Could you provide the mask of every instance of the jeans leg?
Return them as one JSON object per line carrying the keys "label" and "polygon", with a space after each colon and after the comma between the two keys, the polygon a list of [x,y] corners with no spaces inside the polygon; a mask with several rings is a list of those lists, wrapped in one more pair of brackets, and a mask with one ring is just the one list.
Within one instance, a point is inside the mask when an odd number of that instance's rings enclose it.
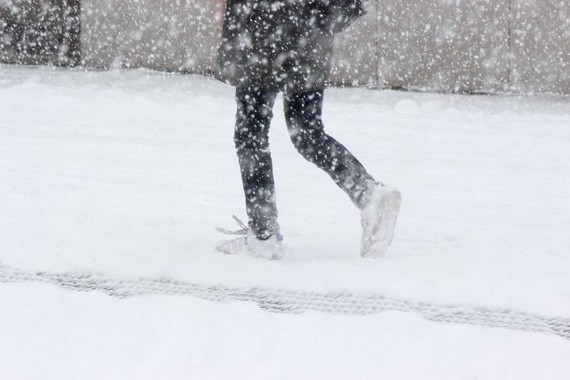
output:
{"label": "jeans leg", "polygon": [[257,236],[263,239],[279,232],[279,226],[277,222],[277,211],[275,197],[275,189],[272,162],[269,146],[268,136],[270,125],[273,115],[272,110],[277,92],[256,88],[236,88],[236,94],[237,112],[234,140],[240,167],[248,217],[250,227]]}
{"label": "jeans leg", "polygon": [[352,201],[361,210],[368,200],[372,187],[377,183],[371,175],[367,173],[363,165],[352,155],[350,151],[332,137],[325,133],[322,121],[322,112],[324,91],[290,94],[284,95],[284,106],[287,125],[293,143],[300,154],[306,159],[325,171],[341,189],[347,193]]}

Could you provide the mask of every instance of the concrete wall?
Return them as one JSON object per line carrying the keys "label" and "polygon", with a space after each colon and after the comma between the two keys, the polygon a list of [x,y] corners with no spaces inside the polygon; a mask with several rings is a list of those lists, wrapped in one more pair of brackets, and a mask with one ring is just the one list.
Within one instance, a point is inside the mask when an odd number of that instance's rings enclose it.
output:
{"label": "concrete wall", "polygon": [[[372,0],[367,15],[337,37],[332,81],[338,84],[458,92],[570,92],[570,0],[444,0],[422,1],[400,0]],[[164,70],[207,73],[214,68],[216,50],[218,46],[223,0],[83,0],[81,44],[84,65],[98,67],[145,67]]]}
{"label": "concrete wall", "polygon": [[508,26],[509,10],[504,1],[464,0],[460,1],[420,1],[416,2],[392,0],[382,0],[382,4],[378,12],[379,26],[378,73],[380,86],[462,92],[493,92],[503,89],[508,79]]}
{"label": "concrete wall", "polygon": [[512,22],[511,65],[511,88],[517,92],[559,92],[570,93],[570,0],[515,0],[513,4]]}
{"label": "concrete wall", "polygon": [[358,20],[346,30],[342,33],[338,34],[335,39],[335,50],[333,58],[333,64],[330,81],[338,85],[359,86],[369,86],[374,87],[378,85],[378,25],[377,23],[378,1],[372,0],[367,10],[367,14]]}
{"label": "concrete wall", "polygon": [[216,0],[82,0],[82,30],[81,37],[83,62],[87,66],[103,68],[114,67],[145,67],[153,69],[207,73],[213,66],[221,28],[223,2]]}

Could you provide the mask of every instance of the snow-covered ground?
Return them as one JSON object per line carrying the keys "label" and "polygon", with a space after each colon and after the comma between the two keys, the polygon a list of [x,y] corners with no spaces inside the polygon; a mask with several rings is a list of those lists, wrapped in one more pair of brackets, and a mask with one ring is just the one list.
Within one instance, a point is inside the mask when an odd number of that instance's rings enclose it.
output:
{"label": "snow-covered ground", "polygon": [[[288,248],[284,260],[271,262],[216,253],[214,246],[222,237],[214,227],[233,228],[232,214],[245,217],[239,174],[232,142],[234,110],[233,89],[211,79],[136,70],[99,72],[0,65],[0,265],[31,271],[94,273],[119,279],[166,278],[200,285],[378,296],[442,306],[454,305],[508,310],[553,318],[570,319],[570,96],[464,96],[353,89],[331,89],[326,92],[324,119],[327,131],[346,145],[378,179],[400,188],[404,199],[395,240],[386,258],[371,260],[359,258],[359,216],[357,210],[327,176],[301,158],[289,142],[278,99],[271,135],[281,224]],[[121,300],[100,292],[81,293],[38,282],[0,283],[0,371],[2,379],[191,379],[375,379],[566,379],[570,377],[570,340],[557,335],[463,324],[438,324],[412,312],[389,311],[363,316],[310,312],[299,314],[271,314],[248,302],[213,302],[185,295],[145,295]]]}

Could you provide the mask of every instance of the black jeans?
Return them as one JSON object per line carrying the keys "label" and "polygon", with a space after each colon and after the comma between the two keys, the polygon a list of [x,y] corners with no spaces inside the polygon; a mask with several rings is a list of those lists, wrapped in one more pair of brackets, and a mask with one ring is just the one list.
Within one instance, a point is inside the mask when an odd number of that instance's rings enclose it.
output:
{"label": "black jeans", "polygon": [[[272,109],[278,92],[257,88],[237,88],[236,93],[237,111],[234,139],[240,166],[247,211],[250,227],[258,237],[263,239],[279,232],[272,162],[268,138],[269,129],[273,114]],[[366,171],[362,164],[341,144],[325,133],[321,117],[324,91],[306,93],[284,94],[284,109],[287,126],[293,144],[302,156],[326,172],[340,188],[344,190],[357,207],[363,208],[376,181]]]}

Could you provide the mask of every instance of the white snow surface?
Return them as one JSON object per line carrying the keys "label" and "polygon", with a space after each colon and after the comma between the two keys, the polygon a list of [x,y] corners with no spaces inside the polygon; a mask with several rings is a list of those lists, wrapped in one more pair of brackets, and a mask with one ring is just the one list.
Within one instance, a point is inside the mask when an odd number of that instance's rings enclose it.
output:
{"label": "white snow surface", "polygon": [[[363,89],[328,89],[325,94],[324,120],[327,131],[349,148],[377,179],[398,187],[404,199],[394,242],[387,256],[376,260],[359,258],[359,212],[326,175],[301,158],[290,143],[278,98],[271,133],[280,220],[287,250],[282,261],[266,261],[244,256],[226,256],[215,251],[215,244],[223,238],[214,227],[233,228],[232,213],[246,219],[239,172],[232,139],[235,109],[233,89],[210,78],[145,71],[92,71],[0,65],[0,262],[7,266],[35,271],[95,273],[116,278],[169,278],[196,284],[383,296],[439,305],[459,305],[506,309],[549,317],[570,318],[570,98],[566,96],[473,96],[412,93]],[[414,313],[388,311],[366,316],[336,315],[324,313],[274,314],[245,301],[219,303],[181,295],[150,295],[121,299],[99,292],[74,292],[44,283],[0,283],[0,373],[2,379],[379,379],[570,379],[570,340],[554,335],[468,325],[433,323]]]}

